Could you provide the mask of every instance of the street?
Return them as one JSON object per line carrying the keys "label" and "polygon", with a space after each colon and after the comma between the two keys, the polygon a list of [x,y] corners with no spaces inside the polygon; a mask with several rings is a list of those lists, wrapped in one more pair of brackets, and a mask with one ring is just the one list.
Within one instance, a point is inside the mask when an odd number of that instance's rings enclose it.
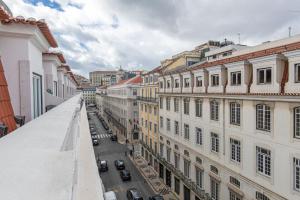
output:
{"label": "street", "polygon": [[[127,199],[126,194],[127,189],[132,188],[136,188],[142,195],[145,200],[150,196],[154,195],[154,193],[137,169],[128,157],[129,155],[129,150],[126,145],[120,144],[116,142],[112,142],[110,139],[110,136],[102,126],[102,125],[96,114],[91,116],[90,122],[91,120],[95,125],[96,129],[100,136],[100,143],[98,146],[94,146],[94,150],[97,158],[99,154],[100,160],[108,160],[108,166],[109,170],[100,174],[102,180],[106,191],[115,191],[118,199],[122,200],[123,199]],[[131,175],[131,181],[123,182],[120,177],[119,172],[115,167],[114,161],[118,159],[122,159],[125,163],[125,168],[130,171]],[[125,151],[127,151],[127,156],[125,156]],[[88,108],[92,111],[93,109]]]}

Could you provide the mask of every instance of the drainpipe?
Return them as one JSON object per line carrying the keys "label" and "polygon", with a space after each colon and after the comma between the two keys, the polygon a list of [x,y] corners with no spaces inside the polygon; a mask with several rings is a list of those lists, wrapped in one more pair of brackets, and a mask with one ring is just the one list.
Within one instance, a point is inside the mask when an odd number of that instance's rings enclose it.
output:
{"label": "drainpipe", "polygon": [[283,94],[285,93],[285,84],[286,84],[288,80],[288,76],[289,70],[288,71],[289,64],[287,60],[285,61],[284,62],[284,69],[282,78],[281,83],[280,93]]}
{"label": "drainpipe", "polygon": [[222,99],[223,107],[222,105],[223,109],[222,108],[223,116],[223,121],[222,119],[223,126],[222,124],[223,128],[222,126],[223,141],[223,154],[225,157],[225,149],[226,151],[225,145],[226,141],[225,143],[225,99],[224,98]]}
{"label": "drainpipe", "polygon": [[192,91],[192,95],[194,92],[194,73],[193,75],[192,71],[190,71],[191,77],[191,83]]}
{"label": "drainpipe", "polygon": [[250,68],[249,73],[250,71],[250,76],[249,81],[247,87],[247,93],[250,93],[250,89],[253,82],[253,71],[252,64],[249,64],[248,68],[249,67]]}

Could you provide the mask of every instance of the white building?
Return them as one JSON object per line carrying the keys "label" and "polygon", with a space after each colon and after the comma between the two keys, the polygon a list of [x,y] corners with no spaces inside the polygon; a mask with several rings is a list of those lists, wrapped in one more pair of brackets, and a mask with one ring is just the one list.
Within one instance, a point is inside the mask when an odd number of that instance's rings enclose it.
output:
{"label": "white building", "polygon": [[103,106],[104,108],[104,117],[109,123],[114,133],[118,135],[120,139],[126,139],[131,142],[135,141],[139,139],[138,124],[139,116],[138,109],[139,111],[137,100],[138,91],[141,87],[140,85],[142,80],[141,76],[137,76],[130,79],[122,81],[115,85],[111,86],[107,88],[107,94],[104,98]]}
{"label": "white building", "polygon": [[207,199],[205,192],[214,200],[238,200],[245,199],[268,200],[295,200],[300,199],[300,77],[300,35],[264,44],[234,52],[231,56],[215,61],[201,63],[186,70],[169,73],[167,67],[159,78],[160,86],[159,92],[160,100],[160,155],[164,158],[160,158],[160,176],[181,199]]}
{"label": "white building", "polygon": [[82,88],[83,98],[85,100],[86,104],[95,104],[95,103],[96,87],[95,87],[89,86],[91,87],[86,87]]}
{"label": "white building", "polygon": [[[45,112],[48,105],[56,105],[69,98],[75,94],[76,82],[72,73],[69,67],[61,75],[58,71],[63,61],[58,55],[53,55],[47,54],[50,48],[54,48],[58,47],[56,41],[46,23],[42,20],[37,21],[33,18],[25,19],[22,17],[16,17],[0,15],[1,22],[0,27],[0,54],[6,78],[7,76],[8,87],[15,115],[25,116],[26,123],[27,122],[39,116]],[[60,76],[64,76],[65,88],[66,86],[65,95],[59,96],[60,95],[55,96],[57,91],[59,92],[59,88],[56,90],[56,83],[59,87],[60,80]],[[1,6],[0,9],[0,13],[3,13],[5,7]]]}

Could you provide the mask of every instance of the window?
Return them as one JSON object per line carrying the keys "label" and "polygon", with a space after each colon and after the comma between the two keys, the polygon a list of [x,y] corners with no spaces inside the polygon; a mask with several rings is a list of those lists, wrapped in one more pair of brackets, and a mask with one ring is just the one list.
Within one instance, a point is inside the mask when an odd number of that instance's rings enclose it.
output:
{"label": "window", "polygon": [[231,176],[230,177],[230,183],[238,188],[240,188],[240,181],[235,178]]}
{"label": "window", "polygon": [[257,72],[257,76],[258,84],[270,84],[272,80],[272,72],[271,68],[261,68],[263,69],[258,69]]}
{"label": "window", "polygon": [[294,176],[293,174],[294,180],[294,190],[299,191],[300,193],[300,159],[296,158],[294,158],[293,160]]}
{"label": "window", "polygon": [[133,89],[133,95],[136,96],[137,94],[137,89]]}
{"label": "window", "polygon": [[218,86],[219,84],[219,75],[217,74],[213,75],[211,75],[211,85],[214,86]]}
{"label": "window", "polygon": [[141,104],[141,111],[143,111],[143,104]]}
{"label": "window", "polygon": [[190,83],[189,85],[189,78],[184,78],[184,87],[189,87]]}
{"label": "window", "polygon": [[57,81],[52,82],[54,83],[53,87],[54,87],[53,95],[56,96],[58,96],[58,88]]}
{"label": "window", "polygon": [[241,145],[239,140],[237,140],[230,138],[230,142],[231,156],[231,160],[236,162],[240,163],[241,159]]}
{"label": "window", "polygon": [[42,92],[43,94],[42,87],[42,76],[37,74],[33,74],[32,80],[33,82],[33,118],[36,118],[42,114]]}
{"label": "window", "polygon": [[179,99],[178,98],[174,98],[174,112],[178,112],[179,110]]}
{"label": "window", "polygon": [[195,113],[196,117],[202,117],[202,101],[200,99],[196,99],[195,102]]}
{"label": "window", "polygon": [[147,107],[149,106],[145,105],[145,112],[147,112]]}
{"label": "window", "polygon": [[149,129],[151,132],[152,128],[152,122],[149,122]]}
{"label": "window", "polygon": [[164,98],[160,97],[160,109],[163,109],[163,99]]}
{"label": "window", "polygon": [[214,133],[211,133],[211,151],[218,153],[219,151],[219,138],[218,134]]}
{"label": "window", "polygon": [[299,138],[300,140],[300,107],[296,107],[295,109],[294,107],[294,136],[295,138]]}
{"label": "window", "polygon": [[164,117],[160,116],[160,128],[163,128],[163,118]]}
{"label": "window", "polygon": [[236,86],[237,85],[241,85],[241,72],[239,71],[237,72],[231,72],[231,85]]}
{"label": "window", "polygon": [[238,194],[234,192],[231,190],[229,192],[230,196],[230,200],[242,200],[242,197]]}
{"label": "window", "polygon": [[145,119],[141,118],[141,123],[142,127],[144,124],[144,120]]}
{"label": "window", "polygon": [[256,200],[269,200],[271,199],[267,197],[267,196],[260,192],[256,192]]}
{"label": "window", "polygon": [[218,174],[218,170],[215,166],[211,165],[210,166],[210,170],[217,175]]}
{"label": "window", "polygon": [[166,151],[167,155],[167,162],[171,163],[170,162],[171,150],[170,148],[167,148],[167,153]]}
{"label": "window", "polygon": [[174,176],[174,181],[175,185],[174,183],[175,187],[174,189],[176,193],[178,196],[180,193],[180,180]]}
{"label": "window", "polygon": [[269,131],[271,130],[271,111],[270,107],[264,104],[258,104],[256,107],[256,127],[258,130]]}
{"label": "window", "polygon": [[157,133],[157,124],[154,124],[154,133]]}
{"label": "window", "polygon": [[186,159],[184,159],[184,174],[186,177],[190,177],[190,161]]}
{"label": "window", "polygon": [[184,125],[184,139],[189,140],[189,125],[185,124]]}
{"label": "window", "polygon": [[159,83],[161,90],[163,87],[163,82],[161,80],[160,85]]}
{"label": "window", "polygon": [[167,80],[167,88],[170,88],[171,86],[170,80]]}
{"label": "window", "polygon": [[271,151],[267,149],[260,147],[256,147],[256,158],[257,172],[263,175],[267,176],[271,176]]}
{"label": "window", "polygon": [[190,99],[186,98],[184,100],[184,114],[189,115],[189,100]]}
{"label": "window", "polygon": [[196,144],[198,145],[202,145],[202,129],[198,128],[196,128],[196,135],[195,133],[196,137]]}
{"label": "window", "polygon": [[175,135],[178,135],[179,133],[179,122],[178,121],[174,121],[174,125]]}
{"label": "window", "polygon": [[154,107],[154,115],[157,115],[157,107]]}
{"label": "window", "polygon": [[137,106],[137,101],[133,101],[133,106]]}
{"label": "window", "polygon": [[166,110],[170,110],[170,101],[171,101],[169,96],[168,98],[167,96],[166,101]]}
{"label": "window", "polygon": [[216,101],[214,100],[210,102],[210,119],[213,120],[218,121],[219,119],[219,103]]}
{"label": "window", "polygon": [[146,129],[148,125],[148,121],[146,120],[145,120],[145,125]]}
{"label": "window", "polygon": [[196,87],[202,87],[202,76],[197,76],[196,79]]}
{"label": "window", "polygon": [[175,88],[179,88],[179,79],[175,79]]}
{"label": "window", "polygon": [[300,63],[296,64],[295,65],[295,81],[296,83],[300,82]]}
{"label": "window", "polygon": [[162,143],[160,143],[160,156],[163,157],[164,151],[164,144]]}
{"label": "window", "polygon": [[170,120],[171,119],[167,118],[167,131],[170,131]]}
{"label": "window", "polygon": [[178,153],[174,152],[174,167],[177,169],[179,169],[180,159],[180,155]]}
{"label": "window", "polygon": [[231,102],[230,105],[230,123],[236,125],[240,125],[240,104],[235,102]]}
{"label": "window", "polygon": [[211,198],[214,200],[219,200],[219,183],[214,179],[212,177],[210,183],[211,187]]}
{"label": "window", "polygon": [[200,188],[202,189],[203,187],[203,170],[199,169],[201,168],[195,167],[196,177],[196,185]]}

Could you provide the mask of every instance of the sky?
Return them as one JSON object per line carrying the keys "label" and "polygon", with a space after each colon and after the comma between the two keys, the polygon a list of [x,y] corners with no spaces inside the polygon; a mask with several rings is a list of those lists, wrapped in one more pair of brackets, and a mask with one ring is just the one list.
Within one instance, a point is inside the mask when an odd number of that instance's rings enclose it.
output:
{"label": "sky", "polygon": [[68,63],[74,72],[88,77],[88,72],[95,70],[109,70],[119,68],[130,70],[150,70],[160,65],[160,61],[186,50],[191,50],[195,47],[210,40],[231,40],[238,43],[238,34],[240,34],[240,40],[242,44],[251,45],[256,45],[263,42],[288,37],[288,28],[292,27],[292,35],[300,34],[300,0],[294,0],[163,0],[4,0],[15,16],[33,17],[37,19],[45,19],[59,44],[59,48],[66,58]]}

